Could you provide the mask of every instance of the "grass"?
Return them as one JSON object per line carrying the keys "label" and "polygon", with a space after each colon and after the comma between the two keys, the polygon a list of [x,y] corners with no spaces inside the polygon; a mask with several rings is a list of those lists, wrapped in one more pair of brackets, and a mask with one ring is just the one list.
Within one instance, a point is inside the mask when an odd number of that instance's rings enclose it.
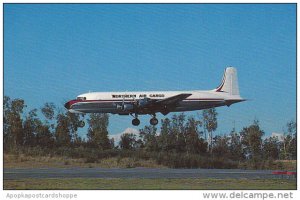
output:
{"label": "grass", "polygon": [[296,180],[276,179],[205,179],[125,179],[115,178],[111,179],[91,178],[76,178],[72,179],[33,179],[11,180],[4,180],[4,189],[18,189],[22,190],[25,189],[40,190],[45,189],[62,190],[73,189],[78,190],[82,189],[86,190],[93,189],[99,190],[103,189],[107,190],[112,189],[124,189],[122,190],[133,189],[137,190],[140,189],[176,189],[182,190],[180,189],[188,190],[192,189],[203,190],[215,189],[222,190],[247,190],[251,189],[262,190],[260,189],[269,190],[279,190],[277,189],[285,190],[287,189],[296,190]]}
{"label": "grass", "polygon": [[[154,160],[150,159],[146,160],[129,157],[119,157],[119,156],[107,158],[89,160],[85,158],[81,158],[73,159],[68,157],[58,156],[30,156],[23,154],[10,154],[4,153],[4,168],[68,168],[72,167],[93,168],[97,167],[102,168],[132,168],[136,167],[157,168],[165,168],[167,167],[159,164]],[[297,170],[297,160],[277,160],[267,169],[280,170]],[[239,167],[243,169],[248,167],[242,165],[247,163],[242,163]]]}
{"label": "grass", "polygon": [[279,164],[281,165],[284,170],[297,170],[297,160],[276,160],[274,163],[278,165]]}
{"label": "grass", "polygon": [[139,159],[139,160],[132,158],[126,157],[122,158],[118,157],[114,157],[101,159],[97,159],[96,162],[88,162],[83,158],[74,159],[66,157],[52,156],[53,157],[47,156],[29,156],[22,154],[18,155],[8,154],[4,154],[4,168],[68,168],[72,167],[93,168],[97,167],[102,168],[132,168],[136,167],[159,168],[166,168],[163,166],[158,164],[152,159],[147,160]]}

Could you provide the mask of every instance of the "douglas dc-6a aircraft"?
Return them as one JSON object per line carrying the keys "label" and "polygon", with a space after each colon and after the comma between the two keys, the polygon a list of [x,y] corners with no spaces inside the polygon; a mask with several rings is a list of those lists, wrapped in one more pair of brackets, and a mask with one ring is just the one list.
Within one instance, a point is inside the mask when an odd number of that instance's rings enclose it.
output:
{"label": "douglas dc-6a aircraft", "polygon": [[[65,103],[65,107],[72,113],[109,113],[123,115],[130,115],[134,118],[131,123],[135,126],[139,126],[140,122],[138,115],[148,114],[152,116],[150,120],[150,125],[155,125],[159,122],[156,117],[156,113],[159,112],[165,115],[171,112],[191,111],[205,109],[222,106],[229,106],[232,104],[246,100],[240,97],[238,84],[237,73],[236,69],[232,67],[225,68],[225,70],[221,84],[216,89],[203,91],[199,90],[191,91],[163,91],[119,92],[92,92],[79,95],[75,100],[71,100]],[[84,122],[83,124],[80,126],[84,126]]]}

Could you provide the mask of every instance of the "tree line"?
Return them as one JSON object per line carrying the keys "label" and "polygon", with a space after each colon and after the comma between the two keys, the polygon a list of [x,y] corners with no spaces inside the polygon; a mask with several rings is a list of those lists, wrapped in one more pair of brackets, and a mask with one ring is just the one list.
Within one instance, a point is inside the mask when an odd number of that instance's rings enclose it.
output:
{"label": "tree line", "polygon": [[4,153],[13,153],[24,152],[30,154],[51,154],[67,156],[74,158],[85,157],[88,162],[96,162],[103,157],[120,156],[125,156],[147,159],[155,159],[158,163],[171,167],[180,167],[235,168],[245,164],[251,168],[264,168],[266,161],[296,159],[296,145],[297,141],[296,124],[293,120],[287,122],[283,140],[276,137],[264,137],[265,133],[261,128],[258,120],[238,131],[233,128],[231,132],[222,135],[214,134],[218,126],[217,116],[218,114],[215,108],[200,111],[198,117],[188,116],[183,113],[172,115],[161,120],[161,124],[159,129],[155,126],[146,126],[139,130],[139,134],[125,133],[121,136],[119,143],[115,144],[114,139],[108,139],[109,114],[89,114],[87,118],[88,129],[85,138],[78,135],[78,131],[83,115],[70,113],[52,103],[46,103],[39,109],[35,108],[24,113],[26,106],[24,99],[14,99],[4,96],[3,113],[4,111],[3,125]]}

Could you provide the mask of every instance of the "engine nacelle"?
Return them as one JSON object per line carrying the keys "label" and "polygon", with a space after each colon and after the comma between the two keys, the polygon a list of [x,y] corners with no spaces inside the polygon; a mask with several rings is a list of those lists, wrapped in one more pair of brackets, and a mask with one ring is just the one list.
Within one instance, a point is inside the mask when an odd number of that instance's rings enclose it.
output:
{"label": "engine nacelle", "polygon": [[131,104],[124,104],[123,107],[124,112],[125,111],[132,110],[133,109],[133,105]]}
{"label": "engine nacelle", "polygon": [[122,105],[119,105],[118,103],[117,108],[118,109],[125,111],[128,111],[133,109],[133,105],[131,104],[126,103]]}
{"label": "engine nacelle", "polygon": [[139,107],[143,107],[147,105],[150,101],[149,100],[151,99],[147,98],[142,99],[138,100],[138,105]]}

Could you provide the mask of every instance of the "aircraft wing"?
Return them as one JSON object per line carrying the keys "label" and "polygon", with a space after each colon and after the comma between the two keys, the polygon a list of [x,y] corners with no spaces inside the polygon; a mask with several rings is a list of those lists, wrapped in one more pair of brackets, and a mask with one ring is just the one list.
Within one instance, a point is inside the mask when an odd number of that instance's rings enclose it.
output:
{"label": "aircraft wing", "polygon": [[174,104],[179,102],[183,100],[192,95],[193,94],[183,93],[178,95],[177,95],[163,99],[156,101],[155,104],[165,105]]}
{"label": "aircraft wing", "polygon": [[170,112],[167,110],[165,110],[166,106],[169,107],[176,106],[176,104],[183,100],[192,95],[192,94],[187,93],[183,93],[181,94],[169,97],[164,99],[156,100],[150,99],[146,100],[146,99],[139,102],[139,109],[146,110],[150,110],[158,112],[162,112],[165,115]]}

